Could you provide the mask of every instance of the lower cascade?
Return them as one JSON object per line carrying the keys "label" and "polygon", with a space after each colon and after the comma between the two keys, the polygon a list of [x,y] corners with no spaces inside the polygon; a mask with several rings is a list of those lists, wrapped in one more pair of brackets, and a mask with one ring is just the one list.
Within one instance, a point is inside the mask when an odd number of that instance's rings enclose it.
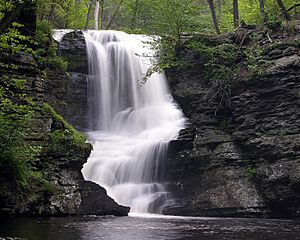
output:
{"label": "lower cascade", "polygon": [[154,40],[150,37],[139,35],[130,35],[123,32],[113,31],[89,31],[84,33],[86,41],[89,71],[88,84],[88,96],[90,125],[88,135],[93,145],[93,150],[82,170],[85,179],[98,183],[107,190],[108,195],[122,205],[131,206],[131,212],[138,213],[161,213],[163,207],[167,205],[170,198],[163,182],[163,168],[169,142],[177,138],[180,130],[184,128],[185,120],[183,114],[174,102],[169,92],[164,74],[155,73],[143,84],[143,78],[155,57],[155,52],[149,42]]}

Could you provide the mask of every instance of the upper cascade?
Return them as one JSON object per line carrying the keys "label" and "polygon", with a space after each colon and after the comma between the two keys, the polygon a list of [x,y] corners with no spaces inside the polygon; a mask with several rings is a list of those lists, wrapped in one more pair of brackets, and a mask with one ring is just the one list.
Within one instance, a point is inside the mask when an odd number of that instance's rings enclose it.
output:
{"label": "upper cascade", "polygon": [[58,42],[61,42],[64,36],[69,33],[75,31],[72,29],[55,29],[53,30],[53,34],[52,38]]}
{"label": "upper cascade", "polygon": [[86,41],[89,71],[88,82],[88,94],[90,131],[88,135],[94,146],[94,150],[83,168],[83,174],[86,180],[91,180],[106,188],[108,194],[120,204],[132,207],[130,212],[147,213],[160,213],[163,207],[168,204],[169,196],[162,181],[163,167],[169,141],[176,139],[180,130],[185,127],[185,118],[180,110],[171,97],[164,74],[155,73],[143,84],[143,77],[155,59],[155,52],[151,45],[153,38],[141,35],[129,35],[123,32],[115,31],[89,31],[84,33]]}

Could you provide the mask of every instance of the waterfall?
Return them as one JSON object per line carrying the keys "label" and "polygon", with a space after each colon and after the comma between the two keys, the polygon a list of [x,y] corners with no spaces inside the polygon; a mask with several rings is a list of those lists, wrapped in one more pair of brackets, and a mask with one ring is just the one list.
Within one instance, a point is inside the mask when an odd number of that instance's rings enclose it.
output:
{"label": "waterfall", "polygon": [[146,82],[141,84],[143,76],[151,65],[151,58],[153,61],[155,53],[150,44],[153,38],[140,35],[130,35],[123,32],[113,31],[87,31],[85,35],[89,68],[88,87],[89,116],[90,122],[88,136],[93,145],[93,150],[82,171],[85,179],[95,182],[105,188],[110,196],[120,204],[131,207],[131,212],[142,213],[160,213],[163,207],[168,201],[169,195],[165,188],[162,177],[163,165],[166,155],[169,142],[177,138],[180,129],[184,128],[185,118],[171,97],[164,74],[154,73]]}

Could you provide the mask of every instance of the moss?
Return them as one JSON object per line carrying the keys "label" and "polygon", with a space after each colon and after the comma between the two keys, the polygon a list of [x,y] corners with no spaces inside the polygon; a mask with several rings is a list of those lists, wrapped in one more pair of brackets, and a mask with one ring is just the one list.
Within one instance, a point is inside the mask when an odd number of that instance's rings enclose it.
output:
{"label": "moss", "polygon": [[285,49],[290,46],[292,46],[298,48],[300,47],[300,39],[297,38],[289,41],[276,42],[271,44],[270,44],[265,47],[261,49],[262,54],[265,55],[272,51],[272,50],[277,49]]}
{"label": "moss", "polygon": [[49,58],[47,64],[48,64],[48,68],[54,70],[59,71],[63,71],[63,72],[67,71],[68,63],[69,62],[65,61],[62,57],[57,56],[53,56]]}
{"label": "moss", "polygon": [[225,85],[229,85],[233,79],[236,72],[236,64],[239,58],[239,49],[237,45],[233,44],[225,43],[215,46],[209,45],[209,42],[204,39],[206,38],[202,38],[196,37],[198,38],[193,38],[186,43],[186,48],[194,51],[201,56],[202,59],[206,62],[203,69],[205,78],[210,81],[221,81],[225,83]]}
{"label": "moss", "polygon": [[33,171],[29,173],[30,184],[31,183],[29,187],[29,192],[32,194],[29,194],[28,203],[36,201],[36,199],[40,199],[42,197],[55,195],[54,194],[58,191],[56,186],[47,179],[43,172],[39,171]]}
{"label": "moss", "polygon": [[188,42],[200,42],[206,45],[207,46],[211,47],[215,47],[222,44],[227,43],[229,43],[228,37],[227,39],[226,36],[220,36],[205,34],[201,34],[197,33],[190,39],[185,43],[188,44],[190,43]]}
{"label": "moss", "polygon": [[248,180],[253,180],[255,179],[257,175],[257,171],[256,167],[251,166],[253,167],[248,167],[245,171],[246,176]]}
{"label": "moss", "polygon": [[230,86],[232,83],[235,73],[236,73],[234,68],[221,65],[217,64],[210,63],[205,66],[205,76],[208,80],[216,82],[220,82],[224,83],[224,86]]}
{"label": "moss", "polygon": [[190,41],[186,44],[186,46],[187,48],[193,50],[199,54],[203,57],[208,58],[206,59],[211,59],[213,55],[213,48],[209,46],[208,47],[205,43],[197,41],[194,39]]}
{"label": "moss", "polygon": [[68,65],[68,61],[61,57],[57,55],[58,45],[58,44],[53,41],[52,40],[52,32],[51,28],[49,31],[47,24],[43,22],[39,22],[36,34],[36,42],[37,48],[35,52],[35,55],[36,61],[41,69],[51,69],[52,71],[65,72],[67,69]]}
{"label": "moss", "polygon": [[50,144],[52,147],[61,149],[65,146],[70,146],[74,145],[75,146],[84,148],[86,144],[86,136],[74,129],[74,127],[65,121],[63,117],[55,112],[55,110],[49,105],[45,103],[44,103],[43,107],[43,111],[47,113],[52,117],[53,121],[54,128],[49,135],[50,140]]}
{"label": "moss", "polygon": [[228,67],[233,67],[232,65],[237,63],[239,55],[239,48],[238,46],[234,44],[230,44],[226,43],[227,44],[224,44],[217,46],[213,49],[213,53],[212,60],[216,63],[223,65],[230,66]]}

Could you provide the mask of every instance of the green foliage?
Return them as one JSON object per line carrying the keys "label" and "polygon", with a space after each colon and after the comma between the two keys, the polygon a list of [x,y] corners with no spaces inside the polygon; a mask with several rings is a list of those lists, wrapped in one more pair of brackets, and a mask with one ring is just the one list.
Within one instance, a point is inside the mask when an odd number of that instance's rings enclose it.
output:
{"label": "green foliage", "polygon": [[217,46],[210,49],[210,58],[205,65],[205,77],[213,82],[218,82],[217,86],[218,85],[225,87],[229,87],[233,80],[237,69],[236,68],[239,50],[237,46],[233,44],[222,44]]}
{"label": "green foliage", "polygon": [[269,29],[274,31],[277,30],[281,29],[283,26],[283,21],[281,19],[277,19],[274,15],[273,17],[268,18],[268,20],[266,24],[266,25],[268,28]]}
{"label": "green foliage", "polygon": [[30,37],[22,35],[18,29],[24,25],[17,23],[13,23],[11,28],[9,28],[7,32],[4,34],[0,35],[0,50],[2,57],[8,57],[17,53],[21,52],[31,53],[33,52],[32,48],[27,46],[33,43],[33,41]]}
{"label": "green foliage", "polygon": [[[49,0],[37,0],[37,15],[39,21],[47,19],[48,22],[55,28],[61,28],[80,29],[84,29],[89,4],[90,0],[73,1],[75,0],[59,0],[61,1],[53,0],[55,1]],[[50,19],[50,12],[53,11],[53,15]]]}
{"label": "green foliage", "polygon": [[202,78],[206,80],[210,86],[210,91],[206,94],[206,101],[218,103],[215,111],[215,115],[220,109],[225,109],[230,106],[231,86],[235,80],[238,73],[239,68],[238,64],[241,57],[241,53],[239,47],[236,45],[227,43],[219,44],[211,39],[209,42],[209,38],[201,35],[197,35],[186,42],[181,46],[182,50],[186,48],[191,55],[194,55],[196,53],[195,59],[187,60],[187,62],[181,62],[182,67],[186,67],[192,64],[201,64],[202,72],[203,73]]}
{"label": "green foliage", "polygon": [[246,176],[248,180],[253,180],[255,179],[257,175],[257,171],[256,167],[252,166],[253,167],[248,167],[245,171]]}
{"label": "green foliage", "polygon": [[13,23],[6,33],[0,36],[0,47],[1,53],[0,67],[5,70],[0,76],[0,176],[0,180],[3,184],[0,193],[1,197],[11,198],[13,196],[10,193],[11,189],[7,186],[7,182],[12,185],[15,191],[14,196],[22,195],[26,195],[30,192],[35,191],[39,193],[44,191],[50,194],[51,190],[51,184],[43,177],[41,172],[36,168],[35,163],[42,149],[40,146],[29,143],[28,138],[32,123],[35,113],[36,105],[26,93],[26,81],[17,77],[13,77],[10,75],[5,75],[6,71],[10,72],[18,71],[19,66],[11,63],[11,58],[23,52],[30,54],[35,54],[31,47],[34,41],[29,37],[22,35],[18,29],[23,26],[17,23]]}
{"label": "green foliage", "polygon": [[37,1],[35,0],[0,0],[0,20],[2,19],[5,14],[6,13],[7,13],[13,10],[16,6],[25,3],[23,2],[33,3]]}
{"label": "green foliage", "polygon": [[262,53],[259,48],[258,49],[256,45],[252,47],[250,47],[244,51],[244,53],[246,58],[245,60],[247,64],[248,77],[259,77],[264,74],[267,68],[267,63],[264,61],[260,60],[261,53]]}
{"label": "green foliage", "polygon": [[[33,203],[37,201],[40,197],[49,196],[53,195],[54,194],[58,191],[56,186],[48,180],[47,181],[47,177],[40,171],[29,171],[27,174],[29,175],[28,178],[30,181],[30,186],[28,186],[29,190],[31,191],[29,202]],[[43,195],[40,194],[43,193]]]}
{"label": "green foliage", "polygon": [[61,149],[61,150],[67,148],[65,147],[70,147],[74,146],[82,148],[86,147],[85,146],[86,137],[73,128],[73,126],[66,122],[62,116],[56,113],[54,109],[49,105],[45,103],[43,106],[43,111],[47,113],[52,117],[54,121],[54,125],[61,126],[58,129],[50,133],[49,132],[50,142],[50,148],[58,150]]}
{"label": "green foliage", "polygon": [[231,66],[237,62],[239,52],[239,48],[237,45],[233,44],[223,44],[215,47],[213,53],[212,60],[214,63],[223,64],[228,65],[226,66]]}
{"label": "green foliage", "polygon": [[24,92],[24,86],[25,82],[21,79],[15,79],[2,76],[0,79],[0,167],[1,175],[7,175],[7,178],[24,188],[28,185],[29,181],[30,173],[34,171],[33,162],[39,153],[41,147],[29,145],[25,140],[33,113],[32,109],[34,105],[29,97],[28,98]]}
{"label": "green foliage", "polygon": [[186,47],[192,50],[193,50],[203,57],[203,58],[208,60],[212,59],[213,55],[213,49],[212,47],[207,45],[202,41],[198,39],[194,39],[194,38],[186,44]]}
{"label": "green foliage", "polygon": [[52,33],[53,35],[52,28],[47,21],[37,21],[37,25],[35,39],[35,43],[37,47],[37,48],[35,52],[35,56],[40,67],[43,68],[49,68],[53,70],[64,71],[68,70],[67,69],[68,63],[61,57],[57,55],[57,50],[56,46],[52,41]]}
{"label": "green foliage", "polygon": [[47,62],[47,66],[51,69],[65,71],[63,72],[67,71],[68,63],[69,62],[65,61],[62,57],[55,55],[54,56],[50,56]]}
{"label": "green foliage", "polygon": [[[104,0],[103,11],[100,19],[105,30],[112,18],[113,20],[110,29],[121,30],[132,33],[143,33],[161,35],[159,36],[168,35],[176,36],[177,40],[180,41],[180,32],[191,33],[196,32],[211,33],[215,32],[212,22],[210,9],[207,0],[123,0],[120,8],[116,11],[120,0]],[[37,0],[38,9],[37,14],[39,20],[46,20],[55,28],[84,29],[91,0],[83,0],[79,1],[71,0]],[[263,24],[264,16],[261,14],[258,0],[239,0],[239,11],[240,19],[249,24]],[[219,24],[222,32],[233,31],[233,10],[232,1],[221,1],[221,9],[217,9],[216,1],[214,1]],[[275,0],[265,0],[265,10],[270,28],[276,27],[279,22],[283,19],[278,5]],[[284,3],[287,8],[295,4],[294,0],[283,0]],[[94,24],[93,19],[90,19],[90,27]],[[93,16],[94,6],[93,4],[91,16]]]}
{"label": "green foliage", "polygon": [[48,45],[51,40],[52,34],[53,34],[52,29],[52,28],[48,22],[46,21],[37,21],[36,25],[36,29],[35,40],[37,45],[41,47],[44,47]]}
{"label": "green foliage", "polygon": [[222,65],[212,63],[208,63],[205,67],[206,67],[206,75],[205,77],[211,81],[222,83],[223,86],[226,87],[230,87],[230,86],[232,83],[235,73],[235,69],[233,68]]}

